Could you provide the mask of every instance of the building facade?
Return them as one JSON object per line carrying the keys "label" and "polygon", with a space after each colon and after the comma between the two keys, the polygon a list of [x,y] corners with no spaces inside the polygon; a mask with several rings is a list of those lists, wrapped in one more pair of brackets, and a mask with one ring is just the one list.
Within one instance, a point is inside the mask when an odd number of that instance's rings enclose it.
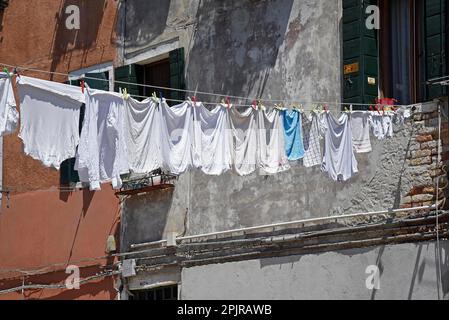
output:
{"label": "building facade", "polygon": [[[298,164],[280,175],[239,177],[231,172],[217,178],[193,171],[178,177],[175,182],[117,195],[106,186],[99,193],[90,193],[79,184],[70,160],[60,172],[48,170],[22,154],[20,140],[15,136],[5,137],[3,149],[3,208],[0,220],[1,291],[29,284],[30,289],[14,291],[0,298],[159,299],[303,299],[317,298],[394,299],[434,299],[447,297],[449,292],[449,274],[446,212],[423,208],[445,203],[448,180],[445,167],[449,159],[449,130],[446,86],[438,80],[447,75],[447,0],[383,1],[378,5],[380,29],[369,29],[367,8],[377,2],[360,0],[180,1],[49,1],[29,1],[11,0],[2,13],[0,63],[61,73],[51,74],[22,71],[27,75],[75,84],[84,76],[92,87],[107,90],[125,88],[134,96],[162,95],[170,100],[182,100],[194,95],[201,101],[218,102],[230,96],[249,97],[245,99],[232,99],[234,103],[249,103],[253,100],[303,101],[307,108],[324,100],[333,113],[341,111],[340,102],[373,104],[376,97],[399,99],[400,104],[415,104],[410,121],[395,126],[393,139],[373,142],[373,153],[358,156],[360,174],[346,183],[332,182],[317,168],[307,169]],[[81,264],[81,278],[98,277],[75,290],[34,289],[31,285],[61,283],[67,276],[65,267]],[[80,7],[80,30],[68,30],[65,25],[69,5]],[[107,249],[112,236],[117,245],[116,251]],[[368,284],[371,274],[379,278],[373,287]],[[173,91],[162,88],[174,88],[187,91]],[[201,92],[218,93],[212,97]]]}

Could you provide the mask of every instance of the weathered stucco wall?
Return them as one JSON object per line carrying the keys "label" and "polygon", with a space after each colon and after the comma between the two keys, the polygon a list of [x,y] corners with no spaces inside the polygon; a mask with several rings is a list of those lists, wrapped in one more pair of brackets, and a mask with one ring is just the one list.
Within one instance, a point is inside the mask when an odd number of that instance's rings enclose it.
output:
{"label": "weathered stucco wall", "polygon": [[[270,99],[300,99],[304,101],[340,101],[340,76],[341,54],[340,37],[341,1],[311,0],[302,0],[238,1],[234,0],[192,1],[173,0],[148,1],[138,0],[122,2],[120,9],[119,38],[123,47],[119,52],[123,58],[130,58],[165,43],[178,41],[180,47],[184,47],[186,52],[186,76],[189,89],[255,98]],[[199,95],[200,99],[211,101],[213,97]]]}
{"label": "weathered stucco wall", "polygon": [[[436,245],[432,242],[418,244],[407,244],[365,249],[350,250],[313,255],[247,261],[190,268],[184,268],[182,272],[181,299],[186,300],[216,299],[233,300],[248,300],[293,299],[309,300],[320,299],[330,300],[337,299],[376,300],[392,299],[409,300],[437,300],[438,296]],[[448,262],[449,242],[445,241],[441,245],[443,284],[442,293],[449,299],[449,266]],[[369,276],[366,272],[368,266],[380,266],[380,290],[369,290],[365,284]]]}

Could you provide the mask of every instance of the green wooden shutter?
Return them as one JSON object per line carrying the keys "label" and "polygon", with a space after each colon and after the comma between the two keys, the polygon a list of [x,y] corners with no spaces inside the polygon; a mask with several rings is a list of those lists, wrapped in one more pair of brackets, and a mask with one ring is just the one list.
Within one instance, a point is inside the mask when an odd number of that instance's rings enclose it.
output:
{"label": "green wooden shutter", "polygon": [[343,62],[344,66],[343,101],[349,103],[373,103],[378,96],[378,85],[379,81],[378,72],[379,67],[378,48],[378,31],[374,29],[370,31],[366,26],[366,7],[370,5],[376,5],[378,1],[372,0],[343,0]]}
{"label": "green wooden shutter", "polygon": [[[99,73],[88,73],[84,76],[86,76],[85,82],[89,85],[90,88],[95,89],[107,91],[109,91],[109,73],[107,72],[103,72]],[[97,79],[99,80],[94,80]]]}
{"label": "green wooden shutter", "polygon": [[[119,92],[119,88],[125,89],[126,87],[128,94],[142,96],[143,94],[143,87],[132,84],[143,84],[143,66],[135,64],[131,64],[133,65],[128,65],[116,68],[115,71],[115,80],[116,82],[114,87],[114,91]],[[131,84],[116,83],[118,82],[126,82]]]}
{"label": "green wooden shutter", "polygon": [[[170,71],[170,87],[172,88],[185,90],[186,87],[185,82],[185,67],[184,48],[180,48],[175,50],[174,50],[169,53]],[[176,91],[172,91],[170,97],[171,99],[180,100],[185,100],[185,92]]]}
{"label": "green wooden shutter", "polygon": [[[424,12],[425,18],[424,29],[424,44],[426,55],[426,80],[429,80],[442,77],[448,75],[446,53],[447,55],[446,48],[446,28],[447,22],[446,20],[447,0],[424,0]],[[426,91],[427,101],[447,94],[447,90],[444,86],[436,85],[428,85]]]}

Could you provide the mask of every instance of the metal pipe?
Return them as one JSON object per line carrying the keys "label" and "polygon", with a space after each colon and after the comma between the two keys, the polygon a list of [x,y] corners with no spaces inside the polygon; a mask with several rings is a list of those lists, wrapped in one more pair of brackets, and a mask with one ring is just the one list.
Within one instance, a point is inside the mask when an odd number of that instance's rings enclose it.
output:
{"label": "metal pipe", "polygon": [[[308,219],[282,223],[272,224],[260,226],[236,229],[232,230],[198,235],[192,236],[182,237],[176,238],[177,242],[197,239],[214,237],[219,236],[230,235],[237,233],[263,230],[264,229],[293,226],[294,225],[303,224],[301,225],[312,223],[323,222],[335,220],[336,221],[351,218],[366,217],[379,215],[386,214],[392,214],[424,210],[430,210],[436,208],[435,204],[431,206],[425,206],[412,208],[391,210],[363,213],[352,214],[319,218]],[[139,244],[135,244],[131,245],[131,249],[138,249],[152,246],[161,245],[166,245],[167,240],[161,240],[161,241]]]}

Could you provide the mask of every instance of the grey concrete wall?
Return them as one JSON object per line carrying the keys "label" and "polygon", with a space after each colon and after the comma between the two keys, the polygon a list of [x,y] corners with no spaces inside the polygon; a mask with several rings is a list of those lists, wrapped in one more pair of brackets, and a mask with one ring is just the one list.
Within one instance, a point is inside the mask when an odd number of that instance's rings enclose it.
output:
{"label": "grey concrete wall", "polygon": [[[396,245],[363,250],[350,250],[317,255],[297,256],[282,258],[257,260],[182,269],[181,300],[206,299],[245,300],[296,299],[306,300],[313,299],[351,299],[364,300],[403,299],[419,300],[438,299],[436,243],[423,243],[418,245],[412,244]],[[441,253],[443,264],[443,288],[439,291],[449,298],[449,242],[445,241],[441,245]],[[366,270],[369,265],[379,266],[380,274],[380,290],[370,291],[366,286],[367,277]]]}
{"label": "grey concrete wall", "polygon": [[[117,34],[123,49],[118,51],[122,59],[131,57],[167,42],[178,40],[180,47],[184,47],[186,52],[186,76],[189,89],[255,98],[274,99],[300,99],[304,101],[340,101],[340,84],[341,48],[340,43],[341,1],[315,0],[280,0],[260,1],[246,0],[242,1],[232,0],[185,1],[181,0],[135,0],[121,2]],[[210,101],[212,97],[198,95],[200,99]]]}

